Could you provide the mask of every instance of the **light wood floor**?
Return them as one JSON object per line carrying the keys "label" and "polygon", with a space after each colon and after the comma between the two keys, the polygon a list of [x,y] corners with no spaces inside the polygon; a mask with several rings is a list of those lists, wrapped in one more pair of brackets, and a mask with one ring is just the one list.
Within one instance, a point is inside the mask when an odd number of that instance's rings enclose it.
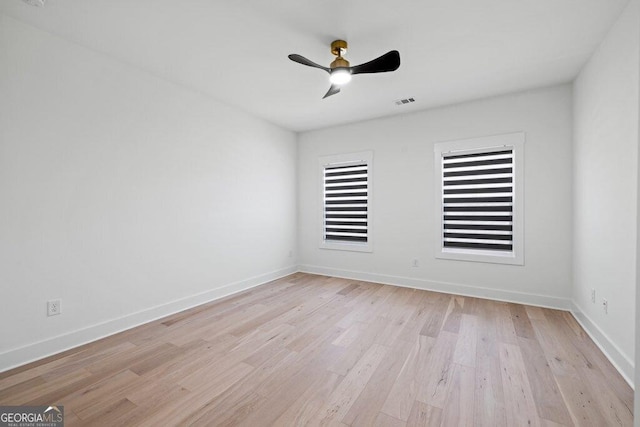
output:
{"label": "light wood floor", "polygon": [[204,305],[0,375],[0,405],[61,405],[65,406],[66,425],[148,426],[203,425],[291,426],[295,425],[376,426],[572,426],[632,426],[633,391],[568,313],[519,305],[300,273],[216,302]]}

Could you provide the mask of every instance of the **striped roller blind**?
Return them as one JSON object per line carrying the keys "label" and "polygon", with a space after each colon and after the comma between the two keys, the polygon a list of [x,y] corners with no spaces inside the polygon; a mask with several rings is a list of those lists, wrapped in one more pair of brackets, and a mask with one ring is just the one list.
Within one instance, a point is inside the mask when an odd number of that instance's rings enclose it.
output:
{"label": "striped roller blind", "polygon": [[324,170],[324,241],[357,242],[367,243],[368,236],[368,165],[364,163],[345,165],[325,165]]}
{"label": "striped roller blind", "polygon": [[463,153],[459,152],[443,153],[442,160],[443,233],[442,240],[444,249],[456,249],[509,252],[513,252],[513,205],[514,191],[513,148],[502,148],[498,150],[478,151]]}

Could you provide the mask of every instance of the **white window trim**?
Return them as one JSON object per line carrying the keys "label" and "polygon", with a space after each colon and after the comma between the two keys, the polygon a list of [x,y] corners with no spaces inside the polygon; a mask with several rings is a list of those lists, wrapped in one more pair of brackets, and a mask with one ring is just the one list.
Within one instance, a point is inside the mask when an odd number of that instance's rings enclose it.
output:
{"label": "white window trim", "polygon": [[[525,132],[514,133],[459,140],[441,142],[434,144],[435,202],[435,242],[434,249],[435,257],[439,259],[518,265],[524,265],[524,154]],[[501,147],[513,147],[514,165],[513,220],[513,254],[502,254],[487,250],[487,251],[444,248],[442,244],[442,227],[443,209],[442,188],[443,184],[442,161],[442,154],[455,151],[486,150]]]}
{"label": "white window trim", "polygon": [[[320,240],[319,247],[322,249],[352,251],[357,252],[373,252],[373,216],[372,212],[373,200],[373,151],[365,151],[361,152],[340,154],[325,156],[319,158],[319,171],[318,175],[320,183],[318,200],[320,201],[319,218]],[[358,164],[366,161],[368,169],[368,193],[367,204],[368,208],[367,215],[367,243],[353,242],[345,242],[325,241],[324,236],[324,167],[330,165],[347,165],[350,163]]]}

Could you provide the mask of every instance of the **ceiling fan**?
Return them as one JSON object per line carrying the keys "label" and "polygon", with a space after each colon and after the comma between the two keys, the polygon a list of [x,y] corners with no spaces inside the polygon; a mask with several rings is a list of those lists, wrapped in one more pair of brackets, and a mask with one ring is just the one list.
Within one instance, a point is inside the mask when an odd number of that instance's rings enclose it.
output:
{"label": "ceiling fan", "polygon": [[329,78],[331,85],[328,91],[324,96],[323,99],[340,92],[340,87],[350,81],[352,75],[358,74],[387,72],[394,71],[400,67],[400,56],[398,50],[392,50],[381,56],[368,62],[358,65],[352,67],[347,60],[341,56],[347,51],[347,42],[342,40],[336,40],[331,43],[331,53],[337,57],[330,65],[330,67],[325,67],[314,62],[298,54],[292,54],[288,55],[289,59],[295,62],[312,67],[321,69],[330,74]]}

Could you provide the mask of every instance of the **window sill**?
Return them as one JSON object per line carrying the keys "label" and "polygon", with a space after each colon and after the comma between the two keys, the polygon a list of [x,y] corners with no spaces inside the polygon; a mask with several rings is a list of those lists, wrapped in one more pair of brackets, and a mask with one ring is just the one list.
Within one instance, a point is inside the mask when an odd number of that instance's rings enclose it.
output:
{"label": "window sill", "polygon": [[370,253],[373,252],[371,243],[348,243],[332,242],[322,241],[320,244],[320,249],[336,250],[358,252],[366,252]]}
{"label": "window sill", "polygon": [[440,259],[488,263],[524,266],[524,260],[522,255],[518,256],[511,254],[497,254],[491,251],[484,252],[480,251],[448,250],[442,250],[436,254],[436,259]]}

